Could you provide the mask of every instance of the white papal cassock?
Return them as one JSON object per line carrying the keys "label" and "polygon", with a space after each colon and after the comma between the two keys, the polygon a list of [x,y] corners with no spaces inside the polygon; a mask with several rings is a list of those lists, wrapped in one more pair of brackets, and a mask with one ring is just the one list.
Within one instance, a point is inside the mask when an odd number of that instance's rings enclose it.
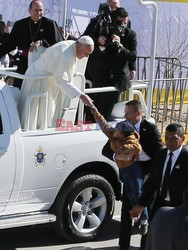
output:
{"label": "white papal cassock", "polygon": [[[21,127],[24,128],[25,116],[28,116],[26,106],[26,100],[27,96],[39,92],[48,92],[48,100],[47,123],[48,127],[56,127],[56,119],[60,119],[62,115],[62,111],[65,93],[72,98],[79,97],[83,93],[72,83],[76,67],[77,60],[76,53],[76,41],[64,41],[56,44],[47,49],[40,57],[40,58],[30,65],[26,72],[26,75],[31,76],[49,74],[55,77],[49,77],[46,79],[37,80],[33,79],[28,79],[24,80],[22,85],[18,109],[20,115]],[[39,97],[41,98],[34,98],[31,103],[30,115],[29,128],[31,130],[43,128],[44,122],[45,102],[45,98]]]}

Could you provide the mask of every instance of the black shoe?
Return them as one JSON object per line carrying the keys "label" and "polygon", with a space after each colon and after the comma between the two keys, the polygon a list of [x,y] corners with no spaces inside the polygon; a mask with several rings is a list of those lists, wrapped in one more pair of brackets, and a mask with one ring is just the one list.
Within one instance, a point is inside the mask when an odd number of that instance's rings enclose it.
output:
{"label": "black shoe", "polygon": [[134,235],[139,234],[140,221],[136,222],[135,222],[131,229],[131,234]]}
{"label": "black shoe", "polygon": [[121,246],[120,245],[119,250],[130,250],[130,247],[125,247]]}
{"label": "black shoe", "polygon": [[138,232],[140,235],[144,235],[147,234],[148,230],[148,224],[143,224],[145,225],[140,225],[139,228]]}

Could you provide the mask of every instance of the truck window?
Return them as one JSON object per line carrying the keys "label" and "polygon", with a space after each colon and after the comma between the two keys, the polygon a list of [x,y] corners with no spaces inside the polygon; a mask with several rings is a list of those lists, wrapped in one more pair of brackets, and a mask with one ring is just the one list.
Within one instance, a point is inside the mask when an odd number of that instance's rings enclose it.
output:
{"label": "truck window", "polygon": [[0,116],[0,134],[4,133],[3,132],[3,128],[2,124],[1,113]]}

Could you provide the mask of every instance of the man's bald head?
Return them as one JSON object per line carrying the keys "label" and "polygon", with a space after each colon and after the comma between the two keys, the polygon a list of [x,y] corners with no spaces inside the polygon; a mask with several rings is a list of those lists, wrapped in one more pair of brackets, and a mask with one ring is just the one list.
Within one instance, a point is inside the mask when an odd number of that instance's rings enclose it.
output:
{"label": "man's bald head", "polygon": [[118,0],[107,0],[107,2],[109,5],[112,11],[113,11],[118,8],[120,7],[120,1]]}
{"label": "man's bald head", "polygon": [[[29,9],[31,9],[32,8],[33,3],[38,2],[38,3],[43,5],[43,4],[41,0],[33,0],[30,2],[30,4],[29,4]],[[40,2],[40,3],[39,2]]]}
{"label": "man's bald head", "polygon": [[31,18],[34,22],[38,22],[42,17],[44,14],[44,7],[42,1],[38,0],[35,0],[31,1],[31,2],[29,6],[29,12],[31,16]]}

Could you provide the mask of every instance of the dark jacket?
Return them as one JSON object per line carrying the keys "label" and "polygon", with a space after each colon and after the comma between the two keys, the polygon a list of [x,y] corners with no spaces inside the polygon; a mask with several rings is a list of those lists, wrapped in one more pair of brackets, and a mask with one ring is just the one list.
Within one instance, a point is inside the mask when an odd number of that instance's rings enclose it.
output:
{"label": "dark jacket", "polygon": [[136,50],[137,44],[136,33],[126,27],[124,36],[120,36],[121,40],[122,47],[118,47],[117,45],[113,43],[109,40],[105,50],[101,50],[99,45],[95,41],[95,47],[94,51],[90,56],[88,60],[86,71],[86,79],[90,79],[93,84],[92,87],[97,87],[114,86],[121,92],[130,88],[130,73],[129,68],[130,70],[129,64],[135,62],[136,58]]}
{"label": "dark jacket", "polygon": [[88,35],[92,37],[95,43],[95,48],[93,53],[89,57],[86,69],[86,78],[92,82],[92,87],[97,87],[114,86],[121,92],[130,88],[130,70],[136,70],[135,59],[136,61],[136,48],[137,46],[136,33],[127,27],[124,35],[120,36],[123,47],[119,48],[110,42],[110,38],[108,38],[107,46],[105,51],[101,51],[101,50],[98,44],[98,39],[100,35],[100,23],[99,16],[94,17],[96,18],[92,18],[86,29],[82,35]]}
{"label": "dark jacket", "polygon": [[173,249],[180,250],[187,250],[188,248],[188,213],[188,205],[185,204],[176,208],[172,207],[162,207],[157,213],[153,219],[151,223],[147,239],[146,250],[175,250]]}
{"label": "dark jacket", "polygon": [[[159,151],[162,147],[162,144],[161,137],[156,125],[152,123],[147,121],[146,119],[142,119],[140,126],[140,139],[139,141],[141,145],[144,152],[152,159],[154,158],[154,157]],[[112,160],[113,160],[113,152],[110,148],[109,142],[107,142],[107,144],[103,147],[102,154],[108,158]]]}
{"label": "dark jacket", "polygon": [[161,136],[157,127],[156,124],[154,124],[150,122],[145,119],[142,119],[140,126],[140,143],[142,147],[144,152],[152,159],[153,159],[155,155],[159,152],[160,149],[162,149],[162,145]]}
{"label": "dark jacket", "polygon": [[[31,27],[33,26],[33,22],[30,17],[29,17],[16,21],[9,35],[6,40],[2,46],[0,46],[0,57],[4,56],[4,55],[13,50],[17,47],[21,50],[28,50],[32,42],[32,36],[31,34],[29,22],[31,22]],[[53,20],[49,19],[45,17],[42,17],[40,27],[38,32],[36,36],[33,33],[34,41],[34,42],[38,40],[42,40],[43,44],[44,47],[48,47],[58,42],[63,40],[63,39],[60,32],[56,22]]]}
{"label": "dark jacket", "polygon": [[[20,59],[18,65],[17,72],[23,74],[24,74],[27,69],[28,65],[28,52],[32,42],[35,42],[39,40],[42,41],[42,45],[45,47],[48,47],[54,44],[63,40],[62,36],[56,22],[53,20],[49,19],[45,17],[42,17],[40,21],[36,24],[32,21],[30,17],[29,17],[16,21],[10,33],[10,34],[6,40],[0,47],[0,58],[4,56],[6,54],[18,47],[18,49],[23,51],[19,58]],[[14,86],[20,88],[21,88],[22,80],[16,78],[14,81]]]}
{"label": "dark jacket", "polygon": [[[181,205],[183,201],[182,199],[184,190],[188,184],[188,168],[187,164],[188,154],[188,148],[187,146],[183,146],[182,150],[178,158],[170,175],[169,186],[170,206],[174,206],[175,207]],[[160,187],[162,179],[163,168],[167,153],[167,148],[160,150],[158,154],[153,162],[152,170],[150,176],[144,185],[143,193],[139,199],[138,204],[139,204],[145,207],[149,202],[154,193],[156,197],[154,201],[154,208],[156,208],[160,207],[159,204],[159,197]]]}

